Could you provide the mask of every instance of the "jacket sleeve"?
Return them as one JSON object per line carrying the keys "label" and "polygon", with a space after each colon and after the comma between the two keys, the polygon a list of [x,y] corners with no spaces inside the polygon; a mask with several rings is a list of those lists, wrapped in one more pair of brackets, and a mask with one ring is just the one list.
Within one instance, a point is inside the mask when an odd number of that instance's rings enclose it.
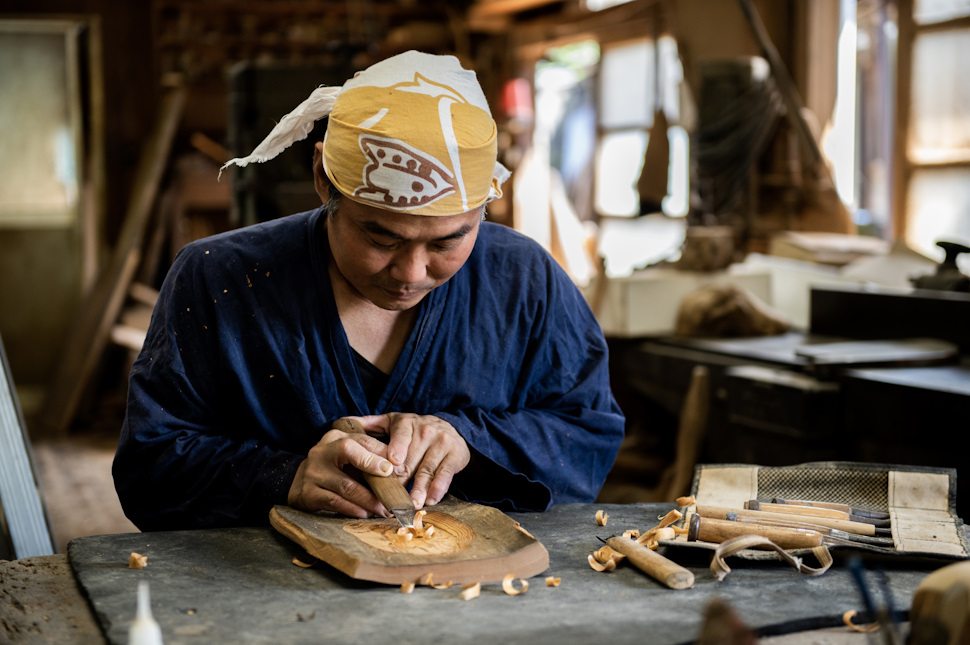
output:
{"label": "jacket sleeve", "polygon": [[[480,358],[484,364],[490,355],[504,351],[514,354],[507,365],[505,379],[499,369],[486,369],[488,382],[481,389],[503,382],[507,390],[503,404],[486,407],[462,406],[436,413],[455,427],[472,449],[473,461],[467,472],[457,474],[452,491],[466,499],[518,511],[543,511],[552,504],[594,501],[614,463],[624,432],[624,418],[612,394],[609,382],[608,350],[601,329],[580,292],[557,266],[550,266],[545,286],[527,296],[525,308],[532,311],[521,346],[507,337]],[[504,319],[524,320],[522,304],[504,312]]]}
{"label": "jacket sleeve", "polygon": [[218,339],[211,296],[206,297],[203,272],[189,250],[182,250],[163,284],[143,349],[130,373],[127,410],[112,470],[118,495],[126,515],[142,530],[167,530],[267,523],[267,512],[275,503],[285,503],[288,490],[302,457],[278,448],[254,431],[245,415],[234,416],[226,400],[221,365],[228,359],[217,350],[226,339]]}

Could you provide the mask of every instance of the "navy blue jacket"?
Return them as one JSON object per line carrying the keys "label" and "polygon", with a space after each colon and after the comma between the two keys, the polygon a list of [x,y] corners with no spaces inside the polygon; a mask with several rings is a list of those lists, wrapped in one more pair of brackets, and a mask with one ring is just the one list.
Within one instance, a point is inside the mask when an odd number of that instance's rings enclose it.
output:
{"label": "navy blue jacket", "polygon": [[599,327],[581,294],[551,257],[538,244],[506,227],[484,222],[469,260],[450,280],[423,298],[418,320],[380,398],[370,407],[337,312],[327,270],[326,214],[322,208],[192,242],[179,253],[162,287],[145,343],[130,373],[127,413],[113,467],[116,487],[126,514],[142,531],[264,524],[273,504],[284,504],[298,466],[334,420],[342,416],[402,412],[435,415],[451,423],[471,447],[474,465],[457,475],[450,491],[461,498],[510,510],[543,510],[553,503],[593,501],[615,459],[623,433],[623,418],[609,389],[606,346]]}

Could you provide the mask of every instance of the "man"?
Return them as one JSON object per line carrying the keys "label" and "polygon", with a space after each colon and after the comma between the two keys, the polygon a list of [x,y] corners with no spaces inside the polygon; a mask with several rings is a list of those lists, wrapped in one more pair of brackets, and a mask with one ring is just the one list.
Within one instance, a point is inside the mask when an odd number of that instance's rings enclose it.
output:
{"label": "man", "polygon": [[[143,531],[266,523],[273,504],[358,517],[389,515],[361,480],[360,472],[397,477],[409,485],[416,509],[438,503],[446,493],[511,510],[545,510],[551,503],[593,501],[612,465],[622,437],[623,419],[609,390],[606,347],[600,329],[577,289],[542,248],[506,227],[483,222],[486,202],[497,196],[507,172],[496,160],[496,128],[474,73],[461,68],[456,59],[409,52],[374,65],[339,88],[321,88],[282,121],[250,157],[235,162],[265,161],[308,132],[314,118],[329,116],[325,140],[317,144],[312,165],[322,208],[196,241],[180,251],[163,285],[145,344],[131,372],[127,413],[112,471],[125,512]],[[359,419],[368,434],[346,434],[329,426],[345,415]]]}

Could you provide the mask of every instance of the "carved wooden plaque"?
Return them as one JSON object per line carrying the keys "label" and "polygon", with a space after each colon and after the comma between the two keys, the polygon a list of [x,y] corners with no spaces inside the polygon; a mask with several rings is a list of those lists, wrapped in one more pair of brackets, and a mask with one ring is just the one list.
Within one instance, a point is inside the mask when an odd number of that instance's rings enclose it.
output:
{"label": "carved wooden plaque", "polygon": [[270,513],[270,521],[274,528],[300,545],[311,555],[329,564],[352,578],[397,585],[406,582],[421,583],[431,573],[435,583],[453,582],[457,584],[499,581],[511,572],[516,578],[527,578],[540,574],[548,568],[549,560],[546,548],[515,521],[497,509],[462,501],[447,495],[440,503],[428,510],[423,522],[435,528],[432,537],[420,537],[405,542],[397,537],[397,520],[378,518],[361,520],[332,515],[317,515],[296,510],[287,506],[275,506]]}

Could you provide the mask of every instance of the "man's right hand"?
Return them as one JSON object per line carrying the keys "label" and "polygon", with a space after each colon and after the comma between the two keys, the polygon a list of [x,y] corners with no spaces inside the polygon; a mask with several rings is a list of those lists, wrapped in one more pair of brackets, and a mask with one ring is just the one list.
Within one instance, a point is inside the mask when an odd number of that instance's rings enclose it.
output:
{"label": "man's right hand", "polygon": [[337,430],[329,430],[309,452],[307,457],[300,465],[288,494],[288,505],[307,512],[330,511],[351,517],[365,518],[374,514],[386,517],[391,516],[365,484],[357,480],[350,474],[359,471],[381,476],[390,475],[394,466],[386,459],[387,445],[376,439],[364,434],[350,434]]}

